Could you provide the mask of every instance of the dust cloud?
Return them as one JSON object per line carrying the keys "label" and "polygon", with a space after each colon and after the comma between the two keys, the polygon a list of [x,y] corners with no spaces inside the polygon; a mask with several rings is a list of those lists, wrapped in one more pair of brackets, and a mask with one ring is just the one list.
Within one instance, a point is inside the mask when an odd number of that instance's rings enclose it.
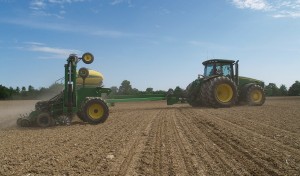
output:
{"label": "dust cloud", "polygon": [[7,101],[0,101],[0,129],[15,127],[17,126],[16,123],[17,119],[19,118],[21,114],[23,115],[28,114],[34,109],[35,103],[39,100],[11,100]]}

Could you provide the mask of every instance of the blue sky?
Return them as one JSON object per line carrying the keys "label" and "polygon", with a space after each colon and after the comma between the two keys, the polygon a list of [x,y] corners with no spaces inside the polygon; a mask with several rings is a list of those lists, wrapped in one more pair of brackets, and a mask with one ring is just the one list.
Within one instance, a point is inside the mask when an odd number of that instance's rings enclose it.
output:
{"label": "blue sky", "polygon": [[[95,57],[94,63],[86,67],[97,70],[104,74],[104,83],[105,87],[119,86],[124,79],[129,80],[134,88],[141,90],[151,87],[155,90],[165,90],[179,86],[184,88],[199,75],[203,72],[202,62],[207,59],[218,58],[240,60],[240,75],[259,79],[269,83],[284,84],[288,87],[299,79],[300,53],[300,0],[27,0],[0,0],[0,62],[0,84],[9,87],[26,86],[31,85],[36,88],[47,87],[63,76],[65,61],[69,54],[74,53],[81,55],[87,51],[93,53]],[[79,67],[86,66],[80,62]]]}

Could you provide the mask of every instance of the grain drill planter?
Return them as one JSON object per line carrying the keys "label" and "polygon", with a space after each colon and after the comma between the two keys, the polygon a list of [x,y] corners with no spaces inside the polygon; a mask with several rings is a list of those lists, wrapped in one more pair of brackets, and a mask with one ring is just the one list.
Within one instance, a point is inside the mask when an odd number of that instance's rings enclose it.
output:
{"label": "grain drill planter", "polygon": [[109,111],[108,104],[118,102],[140,101],[155,100],[160,100],[165,99],[165,95],[159,95],[150,97],[145,95],[136,97],[122,97],[118,99],[104,99],[111,93],[111,89],[101,87],[100,84],[95,84],[94,79],[98,79],[93,75],[89,75],[90,71],[85,68],[79,68],[77,77],[77,64],[81,59],[86,64],[91,64],[94,59],[93,55],[90,53],[86,53],[80,58],[73,54],[69,56],[65,65],[65,72],[64,91],[47,101],[40,101],[36,103],[35,108],[29,115],[20,117],[17,121],[17,125],[23,127],[37,126],[42,127],[49,127],[57,124],[68,125],[71,123],[72,117],[76,114],[83,121],[92,124],[98,124],[103,122],[109,117]]}

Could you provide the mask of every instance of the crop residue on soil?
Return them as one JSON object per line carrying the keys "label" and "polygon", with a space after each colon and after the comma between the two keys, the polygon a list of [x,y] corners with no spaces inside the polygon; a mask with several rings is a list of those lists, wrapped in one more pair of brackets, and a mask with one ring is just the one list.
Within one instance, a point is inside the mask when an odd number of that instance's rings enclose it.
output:
{"label": "crop residue on soil", "polygon": [[[300,175],[300,97],[293,98],[268,98],[265,104],[261,107],[239,106],[228,108],[215,109],[209,108],[193,108],[187,105],[181,104],[173,106],[167,106],[165,101],[137,103],[120,103],[110,109],[110,116],[105,123],[97,125],[90,125],[82,123],[77,123],[70,126],[58,126],[45,129],[35,128],[12,128],[0,129],[0,175]],[[0,121],[5,119],[2,107]],[[1,102],[1,106],[6,103]]]}

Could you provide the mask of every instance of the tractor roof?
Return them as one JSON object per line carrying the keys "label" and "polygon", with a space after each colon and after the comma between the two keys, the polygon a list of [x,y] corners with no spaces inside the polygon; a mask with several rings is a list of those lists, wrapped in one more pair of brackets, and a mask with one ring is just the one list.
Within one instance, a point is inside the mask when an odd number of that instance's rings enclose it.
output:
{"label": "tractor roof", "polygon": [[204,65],[208,64],[209,63],[221,63],[232,64],[236,61],[232,60],[218,59],[209,59],[211,60],[207,60],[202,63]]}

